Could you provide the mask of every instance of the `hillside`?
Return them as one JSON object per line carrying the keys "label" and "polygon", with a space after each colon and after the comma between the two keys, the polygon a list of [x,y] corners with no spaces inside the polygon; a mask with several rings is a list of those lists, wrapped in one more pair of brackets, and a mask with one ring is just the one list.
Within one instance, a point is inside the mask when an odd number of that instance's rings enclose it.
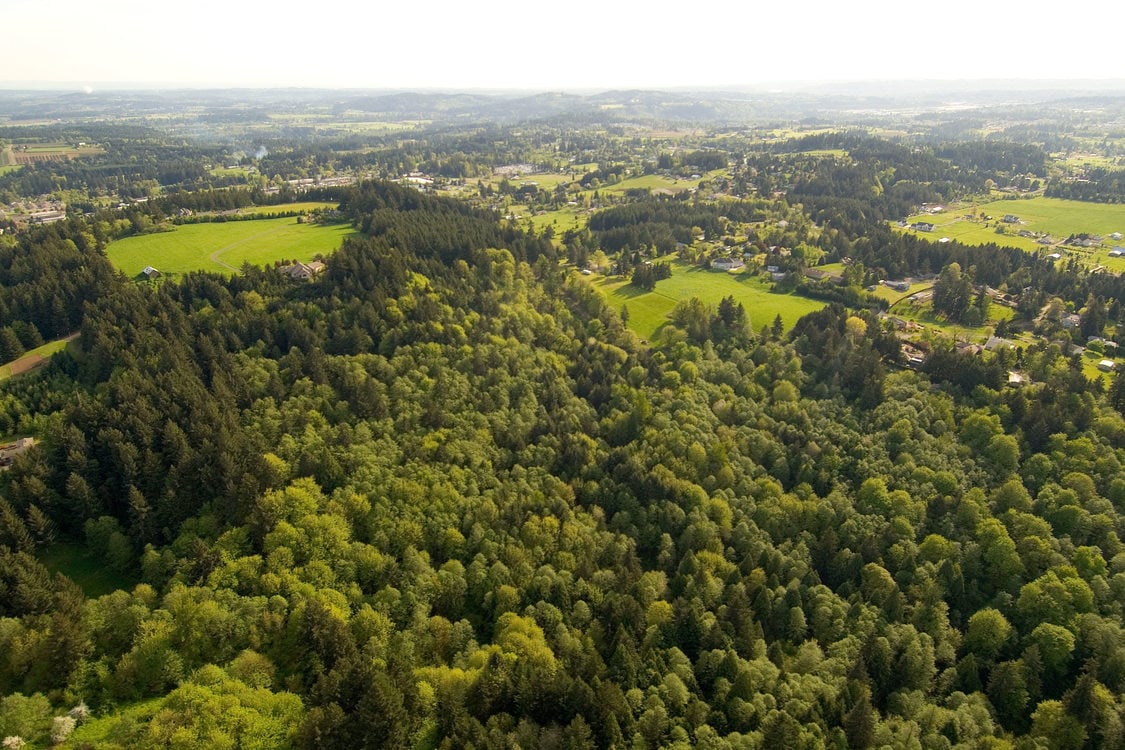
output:
{"label": "hillside", "polygon": [[[275,747],[661,747],[934,746],[1047,739],[1069,746],[1115,746],[1122,738],[1121,603],[1124,420],[1100,391],[1050,348],[1025,354],[1034,390],[940,387],[941,377],[886,369],[892,342],[873,318],[832,305],[799,321],[788,338],[754,334],[738,304],[702,305],[652,347],[642,346],[594,290],[556,266],[546,246],[447,202],[376,183],[357,190],[347,203],[367,233],[344,242],[319,280],[301,285],[268,270],[230,277],[194,273],[152,289],[119,279],[86,291],[81,354],[59,353],[42,374],[3,386],[0,414],[8,422],[34,415],[42,443],[0,478],[0,691],[10,696],[0,710],[0,732],[28,731],[43,746],[53,707],[84,701],[95,720],[78,727],[67,747],[225,746],[250,739]],[[111,569],[143,583],[95,599],[34,557],[60,539],[81,541]]]}

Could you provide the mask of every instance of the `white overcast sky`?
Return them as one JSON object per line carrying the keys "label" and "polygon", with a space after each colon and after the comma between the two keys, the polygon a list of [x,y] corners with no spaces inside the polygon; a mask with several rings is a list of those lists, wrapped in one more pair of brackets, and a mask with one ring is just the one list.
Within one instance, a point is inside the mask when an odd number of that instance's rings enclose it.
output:
{"label": "white overcast sky", "polygon": [[588,0],[557,2],[385,0],[319,2],[208,0],[180,3],[116,0],[93,3],[70,0],[2,0],[0,21],[6,30],[0,48],[0,88],[48,83],[95,87],[128,83],[167,86],[277,86],[355,88],[507,88],[539,90],[748,85],[787,81],[1016,78],[1025,79],[1125,79],[1125,58],[1114,41],[1122,19],[1109,0],[1028,1],[956,0],[934,2],[794,0],[691,0],[679,3]]}

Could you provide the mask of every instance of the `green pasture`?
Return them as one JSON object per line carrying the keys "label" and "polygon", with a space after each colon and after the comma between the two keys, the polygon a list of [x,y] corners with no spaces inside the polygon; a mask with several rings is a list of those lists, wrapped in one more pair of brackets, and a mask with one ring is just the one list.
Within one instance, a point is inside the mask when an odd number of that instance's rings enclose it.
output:
{"label": "green pasture", "polygon": [[[909,232],[934,242],[946,237],[966,245],[983,245],[991,243],[1013,247],[1030,252],[1035,252],[1042,249],[1046,252],[1054,252],[1030,238],[1021,237],[1013,233],[998,234],[992,222],[973,221],[963,217],[970,209],[950,210],[945,213],[933,215],[923,214],[909,217],[906,222],[911,223],[919,221],[933,223],[935,228],[932,232],[921,232],[906,228],[901,231]],[[1000,217],[994,217],[994,221]]]}
{"label": "green pasture", "polygon": [[623,193],[633,189],[665,190],[678,193],[697,187],[701,180],[720,173],[721,171],[707,173],[704,177],[695,180],[674,178],[662,175],[645,175],[629,178],[612,185],[603,185],[597,190],[607,193]]}
{"label": "green pasture", "polygon": [[272,216],[297,212],[310,212],[321,209],[336,209],[340,205],[336,202],[314,201],[306,201],[275,205],[258,206],[243,208],[237,211],[238,215]]}
{"label": "green pasture", "polygon": [[1112,169],[1119,168],[1121,165],[1119,157],[1110,157],[1098,154],[1084,153],[1074,153],[1066,156],[1060,155],[1055,155],[1057,159],[1069,167],[1092,167]]}
{"label": "green pasture", "polygon": [[[579,207],[567,207],[559,210],[541,213],[530,217],[536,232],[540,232],[548,226],[553,226],[556,239],[559,239],[564,232],[586,226],[586,215],[579,215],[578,210],[586,210]],[[520,206],[516,212],[526,216],[526,206]]]}
{"label": "green pasture", "polygon": [[725,297],[729,296],[742,303],[755,330],[772,323],[775,317],[780,313],[785,329],[791,328],[800,317],[824,307],[825,303],[791,294],[774,293],[770,289],[770,283],[762,278],[703,269],[680,262],[672,262],[672,277],[658,282],[654,291],[647,292],[630,285],[628,277],[612,276],[591,276],[591,282],[617,311],[627,305],[629,317],[628,327],[644,338],[652,339],[668,321],[668,316],[679,301],[696,297],[710,305],[716,306]]}
{"label": "green pasture", "polygon": [[1125,204],[1105,204],[1052,198],[1038,197],[1030,199],[1013,201],[1009,200],[996,201],[976,206],[977,214],[982,211],[998,220],[1008,213],[1018,216],[1023,223],[1015,228],[1047,233],[1059,239],[1064,239],[1071,234],[1082,233],[1105,235],[1115,232],[1125,232]]}
{"label": "green pasture", "polygon": [[[936,225],[933,232],[919,234],[935,240],[945,236],[966,244],[998,243],[1032,251],[1045,249],[1034,240],[1018,236],[1020,230],[1049,234],[1057,242],[1073,234],[1086,234],[1106,236],[1114,232],[1125,232],[1125,204],[1105,204],[1040,197],[1030,199],[993,201],[969,206],[953,206],[943,213],[934,215],[922,214],[908,218],[908,223],[927,221]],[[1008,214],[1019,217],[1021,224],[1002,224],[1001,219]],[[980,213],[993,217],[990,221],[979,220]],[[978,217],[975,221],[964,217],[974,213]],[[1004,233],[999,235],[996,231],[998,222]],[[1122,244],[1106,239],[1103,244]],[[1090,260],[1098,261],[1096,250]]]}
{"label": "green pasture", "polygon": [[16,171],[22,168],[22,165],[4,165],[0,167],[0,176],[12,172]]}
{"label": "green pasture", "polygon": [[182,225],[171,231],[126,238],[112,243],[107,248],[107,255],[115,267],[130,277],[139,275],[143,268],[150,265],[165,274],[180,274],[198,270],[226,273],[238,272],[243,263],[261,266],[283,259],[309,261],[319,254],[327,255],[337,249],[345,237],[355,232],[350,225],[298,224],[295,217]]}
{"label": "green pasture", "polygon": [[992,329],[1003,320],[1011,320],[1015,315],[1015,311],[1011,308],[994,303],[989,306],[989,319],[980,327],[970,327],[950,322],[934,314],[929,301],[920,304],[916,304],[901,298],[897,304],[892,305],[888,312],[897,317],[914,322],[928,330],[935,331],[957,340],[967,340],[983,344]]}
{"label": "green pasture", "polygon": [[911,283],[908,292],[900,292],[892,289],[883,284],[877,284],[875,291],[871,292],[872,295],[884,300],[893,305],[918,292],[933,286],[933,281]]}

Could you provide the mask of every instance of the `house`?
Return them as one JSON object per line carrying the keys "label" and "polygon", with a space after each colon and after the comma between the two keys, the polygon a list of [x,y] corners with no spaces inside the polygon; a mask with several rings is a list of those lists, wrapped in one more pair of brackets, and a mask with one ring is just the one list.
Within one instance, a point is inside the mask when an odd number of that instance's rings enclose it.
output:
{"label": "house", "polygon": [[1116,241],[1119,241],[1123,239],[1123,234],[1119,232],[1115,232],[1108,235],[1109,239]]}
{"label": "house", "polygon": [[924,363],[925,359],[925,353],[919,349],[907,343],[901,343],[901,351],[907,367],[914,369],[921,367]]}
{"label": "house", "polygon": [[743,261],[730,258],[717,258],[711,262],[711,268],[715,270],[720,270],[727,271],[740,269],[744,267]]}
{"label": "house", "polygon": [[885,280],[881,283],[895,291],[903,293],[909,291],[910,286],[910,282],[903,280]]}
{"label": "house", "polygon": [[928,232],[932,232],[936,226],[932,223],[926,222],[917,222],[913,224],[912,223],[911,228],[918,231]]}
{"label": "house", "polygon": [[1015,346],[1014,342],[1008,339],[1001,338],[994,335],[989,337],[984,346],[985,350],[992,352],[998,351],[1000,349]]}
{"label": "house", "polygon": [[970,355],[978,354],[984,349],[979,345],[965,341],[959,341],[954,344],[955,351],[959,354]]}
{"label": "house", "polygon": [[65,219],[66,215],[65,211],[57,210],[48,210],[32,213],[29,218],[30,223],[35,224],[51,224]]}
{"label": "house", "polygon": [[309,280],[325,270],[326,267],[324,263],[319,261],[311,261],[309,264],[298,262],[279,267],[281,272],[296,280]]}
{"label": "house", "polygon": [[1005,223],[1017,224],[1021,222],[1018,216],[1010,214],[1006,214],[1002,220]]}
{"label": "house", "polygon": [[1107,359],[1103,359],[1098,362],[1097,367],[1099,371],[1105,372],[1109,372],[1114,371],[1116,367],[1116,363],[1112,360]]}
{"label": "house", "polygon": [[1053,261],[1061,260],[1061,254],[1056,252],[1056,253],[1047,254],[1046,259]]}
{"label": "house", "polygon": [[771,272],[771,280],[774,282],[778,282],[782,281],[788,277],[788,272],[780,271]]}
{"label": "house", "polygon": [[36,444],[34,438],[27,437],[18,439],[15,443],[10,444],[0,445],[0,469],[5,469],[11,465],[15,458]]}
{"label": "house", "polygon": [[161,272],[155,268],[149,265],[150,266],[145,266],[141,273],[148,279],[152,280],[161,277]]}
{"label": "house", "polygon": [[1115,247],[1108,252],[1109,257],[1120,257],[1125,256],[1125,247]]}
{"label": "house", "polygon": [[1064,328],[1069,330],[1076,329],[1081,325],[1081,319],[1079,315],[1074,313],[1070,313],[1062,316],[1061,323]]}
{"label": "house", "polygon": [[1008,371],[1007,385],[1015,387],[1020,386],[1030,383],[1030,379],[1026,373],[1015,371]]}

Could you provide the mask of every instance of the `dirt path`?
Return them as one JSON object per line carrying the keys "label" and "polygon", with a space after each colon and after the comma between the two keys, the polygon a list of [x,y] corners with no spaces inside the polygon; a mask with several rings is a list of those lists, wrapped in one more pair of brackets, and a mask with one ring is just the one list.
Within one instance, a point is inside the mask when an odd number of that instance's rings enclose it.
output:
{"label": "dirt path", "polygon": [[[49,361],[50,356],[46,357],[36,354],[25,354],[25,355],[11,362],[4,366],[7,370],[6,377],[12,377],[30,372],[42,366]],[[76,332],[60,340],[67,343],[71,342],[77,339],[80,334]]]}
{"label": "dirt path", "polygon": [[240,268],[237,268],[221,260],[219,256],[241,245],[251,241],[256,241],[267,235],[276,233],[281,231],[285,228],[274,228],[237,241],[220,248],[209,254],[208,259],[212,262],[236,273],[240,273]]}

